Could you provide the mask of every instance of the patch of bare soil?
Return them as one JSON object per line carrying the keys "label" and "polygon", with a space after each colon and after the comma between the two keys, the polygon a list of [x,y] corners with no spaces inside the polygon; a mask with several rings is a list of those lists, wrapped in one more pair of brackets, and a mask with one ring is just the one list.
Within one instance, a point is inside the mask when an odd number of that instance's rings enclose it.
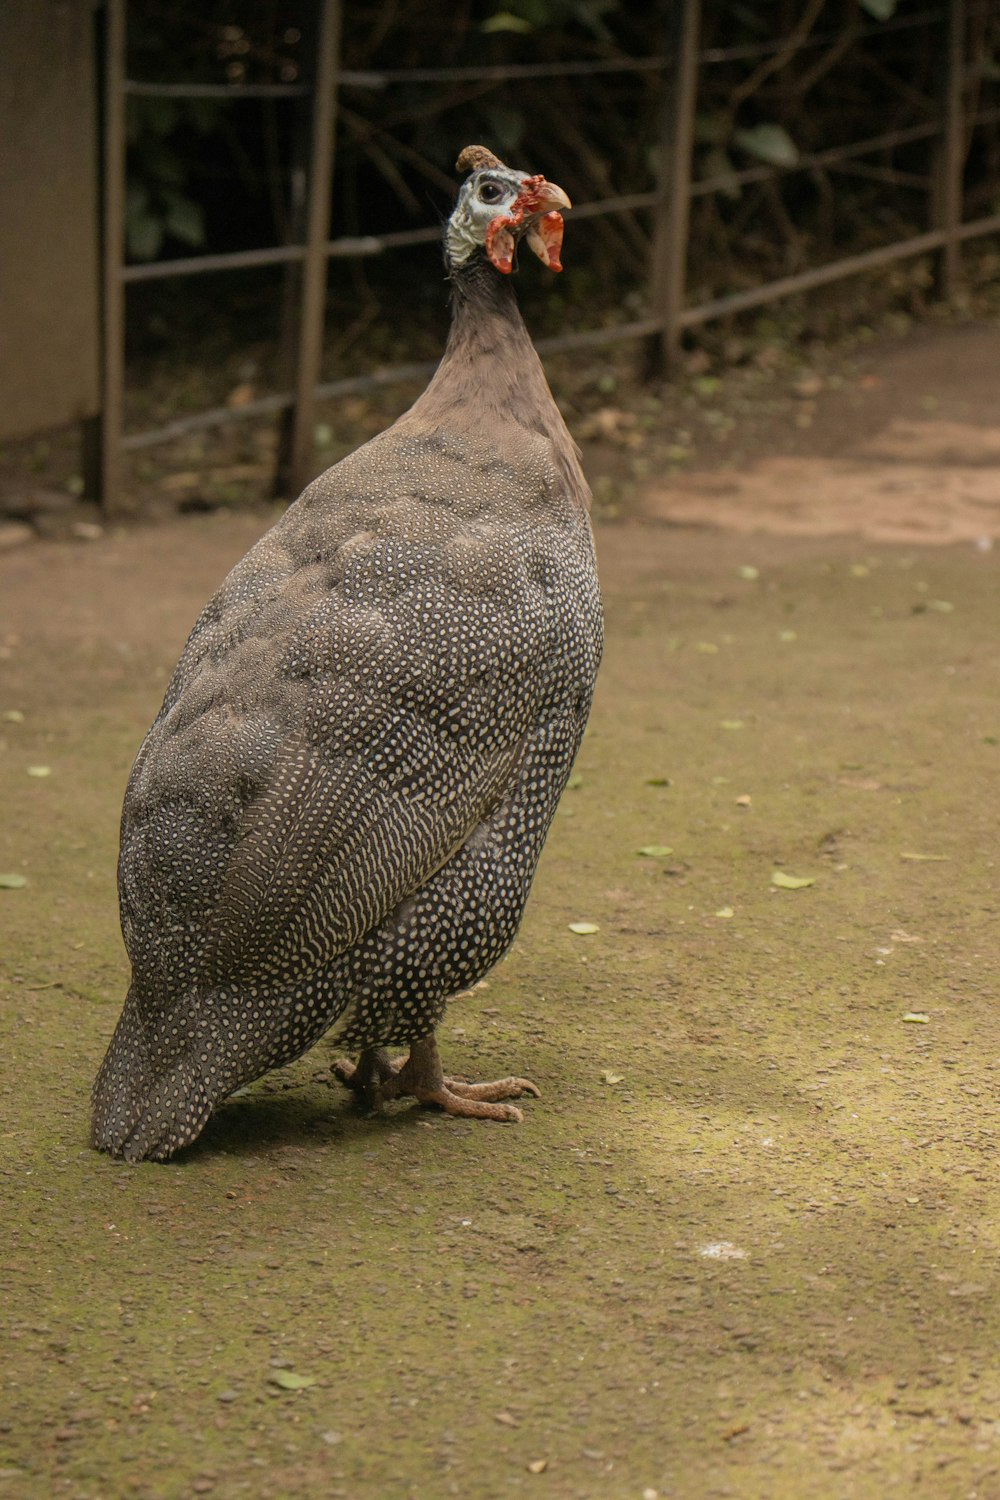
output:
{"label": "patch of bare soil", "polygon": [[639,494],[637,508],[643,517],[678,524],[711,525],[735,530],[817,536],[857,534],[873,540],[912,543],[972,542],[986,548],[1000,536],[1000,328],[975,326],[926,332],[870,355],[854,373],[832,387],[820,376],[800,378],[799,420],[768,423],[754,453],[731,463],[651,480]]}

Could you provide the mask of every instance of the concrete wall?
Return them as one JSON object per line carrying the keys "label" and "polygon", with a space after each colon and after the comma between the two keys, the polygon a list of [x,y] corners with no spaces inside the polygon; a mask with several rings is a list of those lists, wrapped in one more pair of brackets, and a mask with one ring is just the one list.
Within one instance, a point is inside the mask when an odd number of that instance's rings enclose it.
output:
{"label": "concrete wall", "polygon": [[99,384],[98,135],[93,0],[0,0],[0,441],[97,413]]}

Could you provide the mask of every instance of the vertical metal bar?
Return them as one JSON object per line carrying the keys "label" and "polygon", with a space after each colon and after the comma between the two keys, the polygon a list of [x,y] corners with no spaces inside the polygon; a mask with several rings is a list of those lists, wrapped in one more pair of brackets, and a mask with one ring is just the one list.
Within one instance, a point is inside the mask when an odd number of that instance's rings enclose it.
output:
{"label": "vertical metal bar", "polygon": [[126,0],[105,0],[102,59],[102,147],[101,151],[102,195],[101,255],[102,271],[101,298],[101,409],[96,422],[85,431],[85,483],[108,515],[122,510],[121,477],[121,441],[123,426],[124,355],[124,287],[121,276],[124,247],[125,164],[125,116]]}
{"label": "vertical metal bar", "polygon": [[956,233],[962,218],[964,161],[965,152],[964,89],[966,18],[966,0],[948,0],[946,17],[945,66],[941,92],[942,132],[933,166],[931,200],[931,227],[945,231],[949,237],[937,257],[936,285],[939,296],[946,299],[954,295],[961,272],[961,248]]}
{"label": "vertical metal bar", "polygon": [[[304,246],[308,230],[310,140],[311,136],[315,71],[319,50],[319,4],[314,0],[311,8],[307,7],[300,24],[303,65],[302,80],[310,82],[308,92],[295,99],[288,177],[289,186],[284,241],[289,245]],[[300,260],[286,266],[282,282],[279,334],[279,365],[283,385],[288,389],[294,385],[298,347],[303,278],[303,267]],[[284,486],[280,481],[290,452],[294,407],[289,407],[282,415],[280,427],[278,471],[275,477],[276,493],[281,493]]]}
{"label": "vertical metal bar", "polygon": [[698,41],[700,26],[700,0],[675,0],[669,5],[670,27],[670,50],[674,59],[673,75],[665,96],[659,140],[659,198],[654,219],[651,276],[651,308],[662,329],[649,346],[647,361],[649,375],[668,373],[675,367],[680,351],[681,330],[679,320],[685,298],[693,136],[698,74]]}
{"label": "vertical metal bar", "polygon": [[326,245],[330,237],[330,208],[335,139],[336,85],[341,29],[341,0],[321,0],[316,65],[314,74],[306,244],[297,341],[293,412],[278,475],[279,488],[293,498],[314,474],[315,392],[321,373],[327,267]]}

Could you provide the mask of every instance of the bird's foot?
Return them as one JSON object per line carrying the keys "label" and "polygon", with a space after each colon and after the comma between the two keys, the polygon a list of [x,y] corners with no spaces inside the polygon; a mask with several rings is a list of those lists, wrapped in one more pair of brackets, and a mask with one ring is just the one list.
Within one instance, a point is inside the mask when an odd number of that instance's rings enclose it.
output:
{"label": "bird's foot", "polygon": [[415,1097],[421,1104],[434,1105],[455,1117],[491,1119],[521,1123],[524,1115],[517,1107],[504,1101],[527,1094],[540,1098],[540,1091],[531,1080],[512,1077],[485,1083],[472,1083],[444,1077],[434,1034],[412,1044],[409,1056],[391,1061],[385,1049],[368,1048],[361,1053],[357,1066],[342,1061],[334,1065],[334,1072],[340,1081],[357,1092],[367,1107],[374,1109],[384,1101],[401,1097]]}
{"label": "bird's foot", "polygon": [[357,1066],[344,1059],[334,1062],[332,1071],[339,1081],[355,1093],[362,1108],[367,1112],[375,1112],[386,1098],[396,1097],[395,1090],[387,1091],[387,1086],[394,1083],[405,1059],[390,1060],[386,1048],[366,1048],[361,1052]]}
{"label": "bird's foot", "polygon": [[540,1090],[529,1080],[514,1077],[478,1084],[443,1077],[437,1088],[413,1087],[407,1090],[423,1104],[435,1105],[454,1117],[491,1119],[516,1123],[523,1123],[523,1112],[514,1105],[503,1101],[526,1094],[540,1097]]}

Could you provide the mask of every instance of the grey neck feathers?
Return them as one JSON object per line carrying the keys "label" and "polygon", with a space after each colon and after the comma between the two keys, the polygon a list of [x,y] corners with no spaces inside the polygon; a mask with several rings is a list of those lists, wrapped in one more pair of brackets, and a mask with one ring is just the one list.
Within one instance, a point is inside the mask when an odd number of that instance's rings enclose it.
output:
{"label": "grey neck feathers", "polygon": [[524,324],[511,283],[479,255],[450,272],[452,291],[452,321],[444,357],[429,385],[408,415],[422,421],[446,421],[466,426],[478,422],[512,421],[551,436],[566,432],[536,352]]}

